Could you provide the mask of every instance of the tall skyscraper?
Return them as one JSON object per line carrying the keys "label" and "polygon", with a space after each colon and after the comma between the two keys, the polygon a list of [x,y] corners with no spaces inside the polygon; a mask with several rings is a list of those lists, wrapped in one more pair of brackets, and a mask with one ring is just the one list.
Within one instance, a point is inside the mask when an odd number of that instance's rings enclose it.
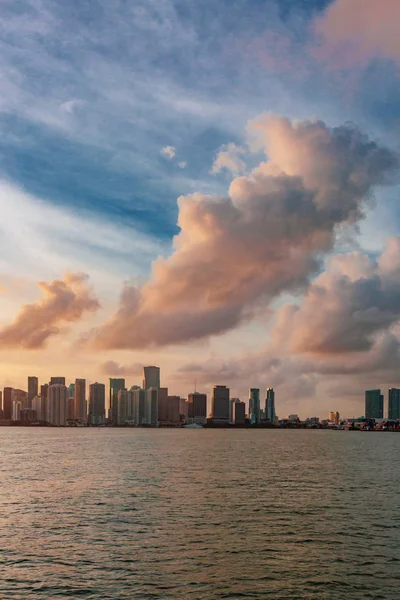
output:
{"label": "tall skyscraper", "polygon": [[49,423],[55,426],[65,426],[67,414],[67,386],[60,384],[51,384],[48,389],[49,420]]}
{"label": "tall skyscraper", "polygon": [[43,421],[48,422],[49,415],[48,400],[48,390],[49,384],[45,384],[40,386],[41,407],[42,413],[41,411]]}
{"label": "tall skyscraper", "polygon": [[246,422],[245,406],[245,402],[241,402],[239,399],[235,399],[234,403],[233,404],[233,417],[234,423],[240,425],[244,425]]}
{"label": "tall skyscraper", "polygon": [[143,368],[143,389],[147,390],[151,388],[156,389],[160,389],[160,368],[155,366],[147,366]]}
{"label": "tall skyscraper", "polygon": [[365,417],[368,419],[382,419],[384,410],[384,399],[379,388],[374,390],[367,390],[365,393]]}
{"label": "tall skyscraper", "polygon": [[51,377],[49,386],[50,385],[58,384],[61,385],[65,385],[65,377]]}
{"label": "tall skyscraper", "polygon": [[158,421],[161,423],[168,423],[168,388],[159,388],[158,392]]}
{"label": "tall skyscraper", "polygon": [[105,422],[105,386],[103,383],[99,383],[95,382],[89,386],[89,411],[88,420],[91,425],[103,425]]}
{"label": "tall skyscraper", "polygon": [[76,379],[75,384],[74,413],[75,419],[79,419],[85,422],[87,417],[86,412],[86,379]]}
{"label": "tall skyscraper", "polygon": [[67,393],[69,398],[75,398],[75,383],[71,383],[68,387]]}
{"label": "tall skyscraper", "polygon": [[38,394],[39,385],[38,378],[34,376],[28,376],[28,394],[27,403],[29,408],[33,407],[32,406],[32,402],[33,398],[37,396]]}
{"label": "tall skyscraper", "polygon": [[26,391],[19,389],[13,388],[12,393],[12,398],[13,402],[16,401],[20,401],[22,404],[22,408],[26,408],[27,406],[27,401],[28,395]]}
{"label": "tall skyscraper", "polygon": [[257,388],[250,388],[249,393],[249,416],[251,424],[256,424],[260,422],[260,390]]}
{"label": "tall skyscraper", "polygon": [[11,420],[12,418],[12,403],[13,399],[12,398],[13,388],[9,387],[5,387],[4,389],[3,398],[3,418],[7,420]]}
{"label": "tall skyscraper", "polygon": [[127,412],[128,396],[129,392],[125,389],[119,389],[117,396],[117,414],[116,425],[120,426],[125,425],[127,418]]}
{"label": "tall skyscraper", "polygon": [[111,412],[111,418],[113,423],[115,424],[117,423],[117,419],[118,401],[117,403],[118,395],[118,391],[125,388],[125,378],[109,378],[109,401]]}
{"label": "tall skyscraper", "polygon": [[134,420],[134,424],[138,426],[143,425],[145,417],[145,412],[146,390],[138,388],[133,391],[133,404]]}
{"label": "tall skyscraper", "polygon": [[276,420],[275,403],[275,393],[273,388],[267,388],[266,394],[265,407],[265,415],[266,419],[273,422]]}
{"label": "tall skyscraper", "polygon": [[202,425],[206,423],[207,411],[207,395],[199,392],[195,392],[188,395],[188,417],[189,421],[198,424]]}
{"label": "tall skyscraper", "polygon": [[145,415],[144,424],[151,426],[156,426],[158,422],[158,389],[152,387],[145,391]]}
{"label": "tall skyscraper", "polygon": [[21,412],[23,408],[22,402],[19,400],[13,400],[12,405],[12,421],[20,421],[21,419]]}
{"label": "tall skyscraper", "polygon": [[34,410],[36,414],[36,417],[38,421],[42,421],[46,419],[43,419],[42,408],[42,401],[41,397],[38,395],[32,399],[32,410]]}
{"label": "tall skyscraper", "polygon": [[229,401],[230,397],[230,390],[225,386],[221,385],[217,385],[212,388],[211,409],[211,417],[214,421],[223,423],[224,422],[228,423],[229,421],[230,405]]}
{"label": "tall skyscraper", "polygon": [[390,388],[388,398],[388,420],[396,420],[400,419],[400,389],[396,388]]}

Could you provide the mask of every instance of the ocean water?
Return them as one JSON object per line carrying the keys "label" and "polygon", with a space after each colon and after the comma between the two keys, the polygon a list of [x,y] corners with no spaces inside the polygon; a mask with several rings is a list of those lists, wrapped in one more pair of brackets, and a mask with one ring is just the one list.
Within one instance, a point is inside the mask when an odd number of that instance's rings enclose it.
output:
{"label": "ocean water", "polygon": [[78,599],[218,599],[222,598],[331,599],[400,599],[400,435],[392,433],[286,430],[200,430],[0,428],[0,598],[5,600]]}

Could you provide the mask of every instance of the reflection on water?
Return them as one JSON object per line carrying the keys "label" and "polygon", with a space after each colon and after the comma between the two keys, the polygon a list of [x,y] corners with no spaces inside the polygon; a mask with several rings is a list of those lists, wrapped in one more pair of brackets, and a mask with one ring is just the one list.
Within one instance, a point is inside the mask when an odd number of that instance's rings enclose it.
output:
{"label": "reflection on water", "polygon": [[235,598],[319,598],[323,599],[400,598],[400,500],[397,492],[400,475],[400,435],[389,433],[270,430],[149,430],[0,428],[1,473],[0,520],[2,575],[0,582],[0,597],[8,600],[68,598],[113,599],[181,598],[194,599]]}

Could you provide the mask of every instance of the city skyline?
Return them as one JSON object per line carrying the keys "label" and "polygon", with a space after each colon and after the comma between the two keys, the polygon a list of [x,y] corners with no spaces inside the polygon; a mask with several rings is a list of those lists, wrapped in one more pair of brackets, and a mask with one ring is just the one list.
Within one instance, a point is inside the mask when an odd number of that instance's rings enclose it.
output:
{"label": "city skyline", "polygon": [[[25,371],[45,382],[48,372],[63,373],[69,382],[84,375],[87,383],[122,377],[139,377],[138,364],[159,364],[166,384],[179,395],[186,395],[196,381],[200,390],[228,382],[235,396],[246,399],[250,386],[278,388],[282,412],[325,414],[335,407],[342,415],[363,413],[363,389],[396,388],[400,351],[400,280],[398,268],[400,250],[398,117],[400,109],[397,34],[391,26],[400,9],[393,0],[383,2],[335,0],[244,0],[239,3],[221,2],[211,28],[207,24],[214,4],[188,2],[184,11],[179,1],[119,3],[101,1],[101,11],[71,0],[69,10],[49,0],[2,5],[3,23],[0,195],[2,218],[0,245],[0,385],[25,389]],[[92,42],[101,30],[101,45]]]}

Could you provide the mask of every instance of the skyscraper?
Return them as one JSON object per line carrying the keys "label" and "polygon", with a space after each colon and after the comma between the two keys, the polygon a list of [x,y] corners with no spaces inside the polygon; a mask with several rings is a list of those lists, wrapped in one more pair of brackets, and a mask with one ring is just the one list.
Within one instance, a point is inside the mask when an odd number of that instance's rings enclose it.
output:
{"label": "skyscraper", "polygon": [[28,376],[28,395],[27,402],[29,409],[32,405],[32,399],[38,395],[38,378],[34,376]]}
{"label": "skyscraper", "polygon": [[161,423],[168,423],[168,388],[159,388],[158,392],[158,421]]}
{"label": "skyscraper", "polygon": [[42,420],[46,422],[48,422],[49,415],[48,402],[48,390],[49,384],[43,384],[45,385],[41,385],[40,391],[41,403],[41,410]]}
{"label": "skyscraper", "polygon": [[266,394],[265,407],[265,416],[267,420],[269,420],[273,422],[276,420],[275,403],[275,393],[273,388],[267,388]]}
{"label": "skyscraper", "polygon": [[127,412],[128,396],[129,392],[125,389],[119,389],[117,396],[117,412],[116,425],[120,426],[125,425],[127,418]]}
{"label": "skyscraper", "polygon": [[379,388],[374,390],[367,390],[365,393],[365,417],[368,419],[382,419],[384,410],[384,399]]}
{"label": "skyscraper", "polygon": [[158,422],[158,389],[152,387],[145,391],[145,413],[144,424],[151,426],[156,426]]}
{"label": "skyscraper", "polygon": [[223,423],[224,422],[228,423],[229,421],[230,405],[229,401],[230,395],[230,390],[225,386],[221,385],[217,385],[212,388],[211,409],[211,417],[214,421]]}
{"label": "skyscraper", "polygon": [[7,420],[11,420],[12,418],[12,398],[13,388],[9,387],[5,387],[4,389],[3,398],[3,418]]}
{"label": "skyscraper", "polygon": [[390,388],[388,398],[388,420],[396,420],[400,419],[400,389],[396,388]]}
{"label": "skyscraper", "polygon": [[189,421],[201,425],[206,423],[207,411],[207,395],[202,393],[194,392],[188,395],[188,415]]}
{"label": "skyscraper", "polygon": [[146,391],[142,389],[138,388],[133,391],[133,404],[134,420],[134,424],[138,426],[142,425],[144,423],[145,415],[145,411]]}
{"label": "skyscraper", "polygon": [[67,389],[65,385],[59,384],[53,384],[49,386],[48,391],[49,419],[49,423],[55,426],[65,426],[66,422],[67,410]]}
{"label": "skyscraper", "polygon": [[118,391],[125,388],[125,378],[109,378],[109,401],[111,412],[111,418],[113,423],[116,424],[117,422],[117,405]]}
{"label": "skyscraper", "polygon": [[147,366],[143,368],[143,389],[147,390],[151,388],[156,389],[160,389],[160,368],[155,366]]}
{"label": "skyscraper", "polygon": [[87,417],[86,412],[86,379],[76,379],[75,382],[74,412],[75,419],[79,419],[85,422]]}
{"label": "skyscraper", "polygon": [[95,425],[103,425],[105,422],[105,386],[103,383],[99,383],[95,382],[89,386],[89,413],[88,420],[90,424]]}
{"label": "skyscraper", "polygon": [[36,412],[36,416],[38,421],[42,421],[46,419],[43,419],[42,408],[42,401],[41,397],[38,395],[32,399],[32,409]]}
{"label": "skyscraper", "polygon": [[61,385],[65,385],[65,377],[51,377],[49,386],[50,385],[58,384]]}
{"label": "skyscraper", "polygon": [[19,400],[13,400],[12,405],[12,421],[20,421],[21,419],[21,413],[23,406],[21,401]]}
{"label": "skyscraper", "polygon": [[249,416],[251,424],[256,424],[260,422],[260,390],[257,388],[250,388],[249,393]]}
{"label": "skyscraper", "polygon": [[241,402],[239,399],[235,399],[235,400],[233,404],[233,417],[234,423],[239,425],[243,425],[246,423],[245,408],[245,402]]}

